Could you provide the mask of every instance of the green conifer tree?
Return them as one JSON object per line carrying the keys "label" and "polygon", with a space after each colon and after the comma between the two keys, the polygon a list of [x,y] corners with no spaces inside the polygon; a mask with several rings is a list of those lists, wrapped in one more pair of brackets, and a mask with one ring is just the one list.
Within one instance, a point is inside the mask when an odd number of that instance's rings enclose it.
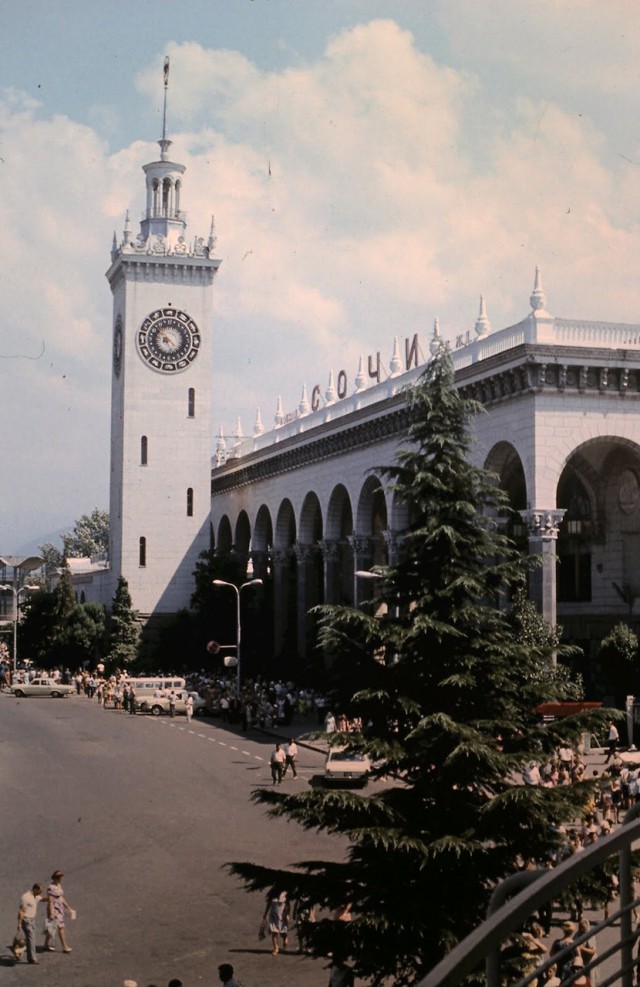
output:
{"label": "green conifer tree", "polygon": [[[348,708],[365,723],[364,735],[332,735],[332,739],[367,751],[374,762],[373,777],[388,779],[371,794],[315,788],[295,795],[264,788],[252,796],[273,815],[289,817],[305,827],[340,834],[348,840],[348,852],[334,861],[301,861],[285,871],[242,861],[229,865],[252,892],[277,884],[330,910],[351,904],[351,922],[324,920],[306,928],[312,952],[350,957],[358,975],[373,984],[412,985],[484,917],[492,888],[528,860],[544,861],[557,840],[556,826],[579,816],[588,785],[545,788],[522,785],[522,767],[556,742],[557,735],[540,730],[534,710],[540,701],[561,699],[562,682],[538,673],[549,661],[546,649],[523,640],[501,603],[525,580],[525,563],[498,523],[510,508],[493,475],[470,464],[471,419],[480,409],[455,390],[450,356],[443,351],[436,355],[409,396],[409,443],[385,473],[396,495],[408,506],[409,521],[399,565],[381,571],[381,598],[388,605],[385,619],[345,607],[325,607],[321,641],[330,654],[357,662],[361,686]],[[562,736],[579,739],[581,717],[564,720]]]}
{"label": "green conifer tree", "polygon": [[139,636],[139,629],[136,612],[132,607],[132,601],[127,581],[124,577],[120,576],[114,596],[110,614],[108,644],[106,658],[111,668],[125,668],[137,655]]}

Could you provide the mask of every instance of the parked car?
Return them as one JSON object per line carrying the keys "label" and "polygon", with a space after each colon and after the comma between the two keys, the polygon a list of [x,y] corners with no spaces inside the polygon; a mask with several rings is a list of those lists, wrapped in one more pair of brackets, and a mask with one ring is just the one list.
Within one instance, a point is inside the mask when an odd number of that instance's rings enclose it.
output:
{"label": "parked car", "polygon": [[[175,692],[176,698],[176,706],[175,711],[176,715],[186,715],[186,701],[187,695],[191,695],[193,699],[193,712],[194,716],[203,715],[206,709],[207,705],[206,701],[196,692],[189,692],[186,690],[179,690]],[[160,697],[146,697],[140,701],[138,697],[138,703],[140,711],[145,712],[150,712],[152,715],[157,716],[170,713],[170,704],[168,695]]]}
{"label": "parked car", "polygon": [[364,787],[368,782],[371,766],[370,760],[367,754],[342,747],[336,747],[329,750],[325,765],[324,778],[325,784],[341,784],[347,787]]}
{"label": "parked car", "polygon": [[76,692],[75,686],[67,685],[47,677],[40,677],[34,679],[29,682],[20,683],[16,683],[11,686],[11,691],[15,697],[38,696],[48,696],[56,698],[61,698]]}

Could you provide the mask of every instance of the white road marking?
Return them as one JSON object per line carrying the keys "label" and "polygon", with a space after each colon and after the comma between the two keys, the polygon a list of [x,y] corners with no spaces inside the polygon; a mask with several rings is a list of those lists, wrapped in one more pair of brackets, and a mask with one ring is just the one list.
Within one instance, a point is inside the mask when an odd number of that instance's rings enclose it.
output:
{"label": "white road marking", "polygon": [[238,748],[232,745],[230,745],[230,749],[234,751],[238,751]]}

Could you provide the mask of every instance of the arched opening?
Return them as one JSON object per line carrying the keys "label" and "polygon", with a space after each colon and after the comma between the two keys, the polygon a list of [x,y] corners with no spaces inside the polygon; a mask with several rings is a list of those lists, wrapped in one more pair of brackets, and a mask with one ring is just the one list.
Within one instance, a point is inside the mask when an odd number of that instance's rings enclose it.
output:
{"label": "arched opening", "polygon": [[141,436],[140,455],[140,462],[142,466],[148,465],[148,440],[146,435]]}
{"label": "arched opening", "polygon": [[195,418],[195,388],[188,388],[188,418]]}
{"label": "arched opening", "polygon": [[147,561],[147,544],[146,537],[141,536],[139,540],[139,567],[146,567]]}
{"label": "arched opening", "polygon": [[187,509],[187,516],[192,518],[194,510],[194,499],[193,488],[188,488],[187,491],[186,503]]}

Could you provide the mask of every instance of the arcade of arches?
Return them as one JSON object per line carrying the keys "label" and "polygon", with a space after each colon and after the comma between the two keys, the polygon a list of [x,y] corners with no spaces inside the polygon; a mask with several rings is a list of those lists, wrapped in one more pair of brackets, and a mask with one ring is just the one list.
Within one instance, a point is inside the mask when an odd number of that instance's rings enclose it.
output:
{"label": "arcade of arches", "polygon": [[[570,638],[588,646],[588,638],[599,639],[614,621],[630,619],[640,613],[640,445],[613,436],[586,441],[573,450],[555,478],[555,504],[546,512],[529,510],[531,483],[522,460],[512,443],[498,442],[483,464],[497,474],[515,512],[509,532],[522,549],[541,556],[544,564],[531,575],[530,593],[548,618],[558,618]],[[315,621],[310,609],[321,603],[357,603],[373,594],[375,584],[358,574],[380,564],[395,563],[406,520],[406,508],[384,489],[380,477],[368,476],[355,496],[340,482],[322,496],[310,489],[299,501],[298,509],[286,495],[274,506],[262,502],[252,516],[244,507],[234,518],[225,513],[218,521],[215,536],[216,549],[235,552],[252,560],[255,576],[272,582],[273,594],[274,651],[309,655],[315,636]]]}

